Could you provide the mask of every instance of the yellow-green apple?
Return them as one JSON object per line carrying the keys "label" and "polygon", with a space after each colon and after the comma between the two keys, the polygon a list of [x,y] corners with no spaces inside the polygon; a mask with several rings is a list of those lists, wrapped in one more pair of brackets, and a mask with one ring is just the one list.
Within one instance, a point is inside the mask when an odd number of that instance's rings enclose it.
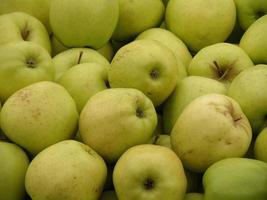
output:
{"label": "yellow-green apple", "polygon": [[192,101],[181,113],[174,126],[171,133],[171,141],[172,147],[182,161],[184,166],[190,170],[197,172],[203,172],[212,164],[224,158],[231,157],[240,157],[244,156],[248,149],[252,138],[252,131],[249,122],[247,118],[236,101],[224,95],[218,94],[208,94],[199,97]]}
{"label": "yellow-green apple", "polygon": [[236,77],[230,86],[228,90],[228,94],[227,95],[231,97],[237,101],[241,107],[251,124],[254,133],[257,134],[266,126],[267,102],[267,95],[265,91],[267,90],[267,65],[258,65],[244,71]]}
{"label": "yellow-green apple", "polygon": [[68,93],[61,85],[52,82],[44,81],[42,82],[36,83],[23,88],[13,94],[5,103],[1,112],[1,127],[3,131],[9,139],[26,149],[32,154],[35,155],[45,148],[60,141],[73,137],[76,130],[78,119],[78,114],[74,100],[71,97]]}
{"label": "yellow-green apple", "polygon": [[265,15],[253,23],[246,31],[242,37],[240,43],[240,47],[246,51],[255,64],[267,64],[267,56],[265,52],[267,51],[267,40],[266,36],[267,28],[267,15]]}
{"label": "yellow-green apple", "polygon": [[53,0],[51,2],[49,15],[50,23],[53,32],[58,39],[63,44],[68,47],[82,47],[86,46],[91,47],[97,49],[101,47],[108,42],[111,36],[115,29],[119,18],[119,5],[118,0],[75,0],[77,1],[69,0]]}
{"label": "yellow-green apple", "polygon": [[236,10],[235,5],[233,0],[205,0],[207,1],[199,0],[170,0],[167,6],[165,19],[166,23],[168,29],[174,33],[181,39],[182,39],[190,50],[196,52],[206,46],[225,41],[231,33],[234,27],[236,19]]}
{"label": "yellow-green apple", "polygon": [[144,1],[132,0],[118,0],[119,4],[119,19],[115,30],[111,38],[117,41],[126,41],[132,39],[142,32],[149,28],[156,27],[160,24],[164,15],[165,8],[163,2],[160,0],[148,0]]}
{"label": "yellow-green apple", "polygon": [[104,45],[104,46],[97,50],[100,54],[104,56],[109,62],[111,62],[114,55],[114,52],[111,42],[109,42]]}
{"label": "yellow-green apple", "polygon": [[101,200],[118,200],[117,196],[115,191],[104,191],[101,196],[100,199]]}
{"label": "yellow-green apple", "polygon": [[204,197],[205,200],[267,200],[267,192],[266,188],[267,178],[267,164],[261,161],[251,159],[243,158],[228,158],[220,161],[214,164],[207,169],[203,177],[203,184],[205,192]]}
{"label": "yellow-green apple", "polygon": [[1,45],[12,42],[23,41],[29,41],[39,45],[48,51],[48,53],[51,53],[51,48],[49,36],[46,29],[42,23],[39,20],[32,16],[28,14],[21,12],[15,12],[11,13],[0,15],[0,45]]}
{"label": "yellow-green apple", "polygon": [[25,175],[29,164],[29,160],[26,154],[21,148],[14,144],[6,142],[0,140],[0,158],[1,162],[0,169],[1,173],[0,180],[0,199],[3,200],[24,200],[26,194],[24,185]]}
{"label": "yellow-green apple", "polygon": [[178,71],[176,59],[174,55],[171,50],[157,41],[149,40],[137,40],[128,44],[124,46],[117,52],[112,61],[110,71],[109,69],[108,75],[109,81],[111,88],[135,88],[140,90],[151,99],[155,106],[157,106],[164,102],[171,93],[175,87],[177,82],[178,76],[177,77]]}
{"label": "yellow-green apple", "polygon": [[173,92],[168,99],[164,102],[163,107],[163,124],[164,132],[166,133],[170,133],[176,121],[186,106],[193,100],[198,97],[206,94],[213,93],[226,94],[227,91],[225,86],[221,83],[218,81],[209,78],[197,76],[189,76],[178,82],[176,87]]}
{"label": "yellow-green apple", "polygon": [[37,200],[42,200],[46,199],[53,200],[72,200],[76,199],[83,200],[98,200],[101,194],[105,181],[107,173],[107,168],[103,159],[90,147],[82,143],[72,140],[66,140],[48,147],[41,152],[33,159],[28,168],[25,179],[25,185],[27,192],[32,199]]}
{"label": "yellow-green apple", "polygon": [[59,78],[58,83],[62,85],[69,93],[75,101],[76,102],[77,110],[80,112],[83,108],[86,103],[90,98],[91,97],[98,92],[108,88],[108,75],[106,66],[104,65],[99,64],[95,63],[82,63],[84,64],[79,64],[69,69]]}
{"label": "yellow-green apple", "polygon": [[185,196],[184,200],[204,200],[204,195],[200,193],[187,193]]}
{"label": "yellow-green apple", "polygon": [[161,135],[157,135],[155,140],[154,144],[167,147],[171,149],[171,146],[170,135],[160,134]]}
{"label": "yellow-green apple", "polygon": [[47,51],[40,46],[31,42],[19,41],[21,42],[17,42],[9,43],[4,45],[0,45],[0,99],[2,103],[11,95],[18,90],[26,86],[36,82],[43,81],[50,81],[54,80],[54,67],[50,56]]}
{"label": "yellow-green apple", "polygon": [[169,149],[170,148],[149,144],[135,146],[127,150],[119,159],[115,166],[113,174],[113,179],[115,190],[119,200],[134,200],[139,199],[154,200],[158,199],[171,200],[183,200],[186,190],[187,183],[182,163],[175,153]]}
{"label": "yellow-green apple", "polygon": [[68,50],[68,48],[61,43],[56,37],[56,36],[52,34],[50,37],[51,47],[51,53],[52,57],[53,57],[62,52]]}
{"label": "yellow-green apple", "polygon": [[245,51],[236,45],[228,43],[218,43],[204,48],[197,53],[192,60],[188,68],[188,74],[191,75],[202,76],[214,79],[223,82],[227,87],[237,75],[242,71],[250,67],[254,66],[252,61]]}
{"label": "yellow-green apple", "polygon": [[152,102],[142,92],[135,89],[127,88],[117,88],[115,89],[108,89],[97,93],[89,99],[82,111],[80,116],[79,127],[80,132],[83,142],[87,144],[95,150],[108,162],[114,162],[129,148],[135,145],[146,143],[150,139],[157,124],[157,115]]}
{"label": "yellow-green apple", "polygon": [[254,155],[257,160],[259,160],[263,161],[267,163],[267,147],[266,149],[267,143],[267,128],[264,128],[259,134],[256,139],[256,141],[254,145]]}

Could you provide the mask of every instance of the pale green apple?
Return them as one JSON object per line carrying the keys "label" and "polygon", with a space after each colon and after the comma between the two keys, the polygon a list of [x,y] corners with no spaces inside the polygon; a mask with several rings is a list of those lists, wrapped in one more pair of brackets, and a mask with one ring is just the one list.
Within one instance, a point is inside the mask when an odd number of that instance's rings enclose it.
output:
{"label": "pale green apple", "polygon": [[267,147],[266,149],[267,143],[267,128],[264,128],[259,134],[257,137],[254,147],[254,154],[256,159],[259,160],[263,161],[267,163]]}
{"label": "pale green apple", "polygon": [[14,144],[6,142],[0,140],[0,159],[1,163],[0,168],[1,173],[0,180],[0,199],[3,200],[24,200],[26,195],[24,184],[25,175],[29,164],[29,160],[26,154],[21,148]]}
{"label": "pale green apple", "polygon": [[204,200],[204,195],[200,193],[187,193],[185,196],[184,200]]}
{"label": "pale green apple", "polygon": [[52,0],[51,3],[49,16],[50,20],[50,24],[53,32],[58,39],[67,47],[82,47],[86,46],[91,47],[97,49],[101,47],[108,42],[112,35],[116,27],[119,17],[119,5],[118,0],[75,0],[77,1],[69,0]]}
{"label": "pale green apple", "polygon": [[220,161],[214,164],[207,169],[203,177],[203,185],[205,190],[204,197],[205,200],[267,200],[267,192],[266,188],[267,180],[267,164],[261,161],[251,159],[243,158],[228,158]]}
{"label": "pale green apple", "polygon": [[212,164],[224,158],[231,157],[240,157],[244,156],[248,149],[252,138],[252,131],[249,122],[247,118],[236,101],[224,95],[218,94],[208,94],[199,97],[192,101],[183,111],[177,120],[171,132],[171,141],[172,147],[182,161],[184,166],[189,169],[196,172],[203,172]]}
{"label": "pale green apple", "polygon": [[64,73],[70,68],[76,65],[84,63],[98,63],[102,65],[106,65],[108,69],[110,64],[107,59],[98,52],[95,50],[88,48],[73,48],[71,49],[70,49],[60,53],[53,58],[53,62],[55,67],[55,79],[58,80],[62,75]]}
{"label": "pale green apple", "polygon": [[258,65],[254,67],[244,71],[236,77],[230,86],[227,95],[231,97],[237,101],[240,105],[245,114],[248,118],[251,124],[254,133],[257,134],[266,126],[267,102],[267,95],[265,91],[267,90],[267,65]]}
{"label": "pale green apple", "polygon": [[0,45],[6,44],[11,42],[24,41],[29,41],[39,45],[48,51],[48,53],[51,53],[51,48],[49,36],[46,29],[42,23],[39,20],[32,16],[28,14],[21,12],[15,12],[11,13],[0,15]]}
{"label": "pale green apple", "polygon": [[82,143],[72,140],[67,140],[55,144],[45,149],[34,158],[30,164],[25,177],[25,185],[28,195],[34,200],[76,200],[98,200],[102,192],[107,173],[107,168],[103,159],[90,147]]}
{"label": "pale green apple", "polygon": [[227,91],[225,86],[221,83],[218,81],[209,78],[197,76],[189,76],[178,82],[176,87],[170,97],[164,102],[163,107],[163,122],[164,132],[166,133],[170,133],[176,121],[184,109],[190,102],[196,98],[205,94],[213,93],[226,94]]}
{"label": "pale green apple", "polygon": [[65,89],[61,85],[51,82],[45,81],[30,85],[14,93],[5,103],[1,112],[1,128],[9,139],[27,150],[34,155],[38,153],[45,148],[60,141],[73,137],[76,130],[78,119],[78,114],[74,100],[71,97]]}
{"label": "pale green apple", "polygon": [[126,45],[119,50],[116,54],[112,61],[110,69],[108,75],[110,86],[113,88],[135,88],[140,90],[151,99],[155,106],[159,105],[165,101],[174,89],[176,85],[178,77],[178,71],[176,59],[174,55],[171,50],[157,41],[149,40],[137,40]]}
{"label": "pale green apple", "polygon": [[91,97],[83,109],[80,116],[79,127],[80,133],[83,141],[94,149],[108,162],[114,162],[129,148],[135,145],[145,143],[150,139],[157,124],[157,115],[152,103],[143,93],[135,89],[127,88],[118,88],[114,89],[110,89],[99,92]]}
{"label": "pale green apple", "polygon": [[58,83],[62,85],[69,93],[75,101],[76,103],[77,109],[80,113],[84,106],[91,97],[98,92],[104,90],[108,88],[108,75],[106,66],[104,65],[99,64],[95,63],[82,63],[84,64],[79,64],[69,69],[59,78]]}
{"label": "pale green apple", "polygon": [[242,28],[245,30],[259,18],[264,15],[267,14],[267,1],[265,0],[234,0],[237,10],[237,18]]}
{"label": "pale green apple", "polygon": [[245,51],[236,45],[228,43],[218,43],[204,48],[197,53],[192,60],[188,68],[188,74],[191,75],[202,76],[214,79],[224,83],[227,87],[239,73],[244,70],[250,67],[254,66],[252,61]]}
{"label": "pale green apple", "polygon": [[118,200],[117,196],[115,191],[104,191],[101,196],[100,199],[101,200]]}
{"label": "pale green apple", "polygon": [[11,95],[18,90],[26,86],[36,82],[43,81],[50,81],[54,80],[54,67],[50,56],[47,51],[40,46],[31,42],[20,41],[3,45],[0,45],[0,99],[2,103]]}
{"label": "pale green apple", "polygon": [[97,50],[100,54],[104,56],[109,62],[111,62],[113,57],[114,57],[114,53],[115,54],[111,43],[109,42],[104,45],[104,46]]}
{"label": "pale green apple", "polygon": [[1,3],[0,10],[0,14],[8,13],[13,12],[24,12],[29,14],[35,17],[41,21],[45,26],[50,34],[51,30],[49,22],[49,17],[50,1],[52,0],[22,0],[24,1],[18,0],[1,0],[0,3]]}
{"label": "pale green apple", "polygon": [[177,35],[187,46],[191,51],[197,52],[204,47],[217,43],[225,41],[231,33],[234,27],[236,19],[236,10],[235,5],[233,0],[204,0],[190,0],[192,1],[184,0],[170,0],[167,7],[165,19],[167,27],[171,31]]}
{"label": "pale green apple", "polygon": [[157,136],[155,140],[154,144],[167,147],[171,149],[171,144],[170,135],[165,135],[161,134]]}
{"label": "pale green apple", "polygon": [[149,144],[135,146],[127,150],[119,159],[115,166],[113,174],[113,182],[119,200],[134,200],[138,199],[155,200],[161,199],[168,200],[172,200],[183,199],[186,191],[186,187],[187,183],[182,163],[173,151],[166,147]]}
{"label": "pale green apple", "polygon": [[119,4],[119,18],[118,23],[114,32],[111,38],[117,41],[126,41],[132,39],[145,30],[153,27],[157,27],[161,22],[164,16],[165,7],[161,0],[148,0],[144,1],[136,0],[118,0]]}
{"label": "pale green apple", "polygon": [[267,28],[267,15],[265,15],[253,23],[246,31],[241,39],[240,43],[240,47],[246,51],[255,64],[267,64],[267,56],[265,52],[267,51],[267,40],[266,36]]}
{"label": "pale green apple", "polygon": [[51,35],[50,37],[51,47],[51,51],[52,57],[53,57],[62,52],[68,50],[68,48],[61,43],[56,37],[55,35]]}

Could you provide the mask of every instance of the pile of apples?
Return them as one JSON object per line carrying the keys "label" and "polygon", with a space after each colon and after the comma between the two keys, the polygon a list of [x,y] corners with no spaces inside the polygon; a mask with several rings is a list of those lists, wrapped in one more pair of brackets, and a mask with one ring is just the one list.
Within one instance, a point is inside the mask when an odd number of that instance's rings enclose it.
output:
{"label": "pile of apples", "polygon": [[0,200],[267,200],[267,14],[267,0],[76,0],[0,0],[0,99],[1,103],[0,126]]}

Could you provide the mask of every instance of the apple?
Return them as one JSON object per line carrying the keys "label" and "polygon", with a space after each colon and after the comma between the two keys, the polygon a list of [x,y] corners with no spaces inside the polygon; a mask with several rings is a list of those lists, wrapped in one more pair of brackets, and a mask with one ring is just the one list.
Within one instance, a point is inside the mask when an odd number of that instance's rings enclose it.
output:
{"label": "apple", "polygon": [[217,43],[225,41],[231,33],[234,27],[236,19],[236,10],[235,5],[233,0],[205,0],[207,1],[199,0],[170,0],[167,6],[165,19],[167,27],[170,31],[176,34],[187,46],[191,51],[197,52],[204,47]]}
{"label": "apple", "polygon": [[116,191],[104,191],[101,196],[100,199],[101,200],[118,200],[117,196],[115,192]]}
{"label": "apple", "polygon": [[251,159],[243,158],[228,158],[220,161],[214,164],[208,168],[204,175],[203,180],[203,184],[205,192],[204,197],[205,200],[267,200],[267,192],[266,188],[267,178],[267,164],[261,161]]}
{"label": "apple", "polygon": [[218,94],[208,94],[199,97],[192,101],[181,113],[174,126],[171,133],[171,141],[172,147],[182,161],[185,168],[186,168],[195,172],[203,172],[212,164],[224,158],[231,157],[240,157],[244,156],[248,149],[252,138],[252,131],[249,122],[247,118],[236,101],[224,95]]}
{"label": "apple", "polygon": [[246,31],[242,37],[240,43],[240,47],[245,50],[247,54],[248,54],[255,64],[267,64],[267,57],[265,52],[267,51],[267,41],[265,33],[267,32],[267,15],[265,15],[253,23]]}
{"label": "apple", "polygon": [[35,155],[45,148],[60,141],[73,137],[76,130],[78,119],[78,114],[74,100],[71,97],[68,93],[61,85],[52,82],[42,81],[25,87],[14,93],[5,103],[1,112],[1,128],[9,139],[27,150],[33,155]]}
{"label": "apple", "polygon": [[119,200],[132,200],[143,199],[152,200],[157,199],[172,200],[183,199],[186,191],[186,187],[187,183],[182,163],[173,151],[166,147],[159,146],[157,145],[146,144],[135,146],[127,150],[119,159],[115,166],[113,174],[113,179],[115,190]]}
{"label": "apple", "polygon": [[104,56],[109,62],[111,62],[114,55],[114,51],[111,43],[109,42],[104,45],[104,46],[97,50],[100,54]]}
{"label": "apple", "polygon": [[188,74],[191,75],[202,76],[215,79],[222,82],[228,86],[239,73],[245,69],[254,66],[253,62],[246,53],[246,52],[239,47],[233,44],[227,43],[218,43],[204,48],[197,53],[192,60],[188,68]]}
{"label": "apple", "polygon": [[240,24],[243,29],[245,30],[259,18],[264,15],[267,14],[267,2],[264,0],[256,0],[258,1],[252,0],[234,0],[236,5],[237,11],[237,17]]}
{"label": "apple", "polygon": [[55,144],[45,149],[34,158],[30,164],[25,177],[25,185],[27,192],[32,199],[37,200],[45,199],[54,200],[64,199],[69,200],[73,199],[86,200],[97,200],[100,196],[106,179],[107,169],[105,162],[95,151],[85,144],[72,140],[67,140]]}
{"label": "apple", "polygon": [[2,30],[0,33],[0,45],[6,44],[11,42],[24,41],[28,41],[33,42],[39,45],[48,51],[48,53],[51,53],[51,47],[50,43],[49,36],[46,29],[42,23],[37,19],[28,14],[21,12],[15,12],[11,13],[0,15],[0,29]]}
{"label": "apple", "polygon": [[76,65],[84,63],[98,63],[102,65],[106,65],[108,69],[110,64],[105,57],[95,50],[88,48],[72,48],[56,55],[53,59],[53,62],[55,66],[55,79],[57,80],[70,68]]}
{"label": "apple", "polygon": [[165,135],[161,134],[157,136],[155,140],[154,144],[167,147],[171,149],[171,146],[170,135]]}
{"label": "apple", "polygon": [[266,147],[267,143],[267,127],[263,129],[259,134],[256,139],[256,141],[254,147],[254,154],[256,159],[259,160],[263,161],[267,163],[267,151]]}
{"label": "apple", "polygon": [[230,86],[228,90],[228,94],[227,95],[231,97],[237,101],[246,115],[250,122],[254,133],[257,134],[266,126],[267,102],[267,96],[266,92],[262,92],[267,90],[267,78],[266,80],[267,72],[267,65],[258,65],[244,71],[236,77]]}
{"label": "apple", "polygon": [[171,50],[165,46],[156,41],[143,39],[145,40],[137,40],[128,44],[124,46],[117,52],[112,61],[110,71],[109,69],[108,75],[109,81],[111,88],[135,88],[141,91],[151,99],[155,106],[157,106],[164,102],[171,93],[175,87],[177,82],[178,76],[177,77],[178,70],[175,57]]}
{"label": "apple", "polygon": [[11,95],[18,90],[33,83],[41,81],[52,81],[54,78],[54,67],[50,56],[47,51],[40,46],[31,42],[19,41],[21,42],[17,42],[9,43],[4,45],[0,45],[0,99],[3,103]]}
{"label": "apple", "polygon": [[58,83],[64,87],[69,93],[72,97],[75,100],[78,112],[81,112],[84,106],[91,97],[98,92],[108,88],[108,76],[106,66],[100,64],[94,63],[82,63],[84,64],[79,64],[69,69],[59,78]]}
{"label": "apple", "polygon": [[96,151],[109,163],[113,163],[129,148],[135,145],[146,143],[150,139],[157,124],[157,115],[152,103],[143,93],[135,89],[127,88],[117,88],[115,89],[110,89],[99,92],[90,98],[80,114],[79,129],[83,142],[91,147]]}
{"label": "apple", "polygon": [[51,2],[49,15],[50,23],[52,30],[55,35],[65,46],[70,47],[82,47],[86,46],[91,47],[97,49],[103,46],[111,37],[116,27],[119,17],[119,5],[118,0],[75,0],[77,1],[69,0],[53,0]]}
{"label": "apple", "polygon": [[204,195],[200,193],[188,193],[185,195],[185,199],[183,200],[204,200]]}
{"label": "apple", "polygon": [[53,57],[62,52],[68,50],[68,48],[61,43],[56,37],[56,36],[52,34],[50,37],[52,56]]}
{"label": "apple", "polygon": [[122,0],[118,0],[119,4],[119,19],[115,30],[111,38],[117,41],[127,41],[132,39],[145,30],[153,27],[157,27],[161,22],[164,16],[165,9],[162,0],[148,0],[144,1]]}
{"label": "apple", "polygon": [[27,169],[29,164],[29,160],[26,154],[21,148],[14,144],[6,142],[0,140],[0,158],[1,162],[0,169],[1,173],[0,180],[0,199],[5,200],[24,200],[26,194],[24,186],[24,180],[26,172]]}
{"label": "apple", "polygon": [[163,122],[164,132],[166,133],[170,133],[176,121],[184,109],[190,102],[196,98],[205,94],[213,93],[226,94],[227,91],[225,86],[221,83],[218,81],[209,78],[197,76],[189,76],[178,82],[176,87],[173,92],[168,99],[164,102],[163,107]]}

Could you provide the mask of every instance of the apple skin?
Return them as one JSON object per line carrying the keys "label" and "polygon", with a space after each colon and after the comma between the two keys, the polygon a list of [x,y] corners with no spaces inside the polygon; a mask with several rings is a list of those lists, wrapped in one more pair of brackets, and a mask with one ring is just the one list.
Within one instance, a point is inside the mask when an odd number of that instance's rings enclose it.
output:
{"label": "apple skin", "polygon": [[251,124],[254,134],[258,134],[266,125],[267,103],[267,94],[261,91],[267,91],[267,82],[266,78],[267,74],[267,65],[257,65],[254,67],[246,70],[241,73],[237,76],[229,87],[227,95],[234,99],[238,102]]}
{"label": "apple skin", "polygon": [[78,123],[78,111],[77,113],[75,102],[64,88],[60,85],[52,82],[45,81],[43,82],[39,82],[23,88],[12,95],[5,103],[1,112],[1,127],[3,131],[9,139],[26,149],[33,155],[35,155],[45,148],[53,144],[73,137]]}
{"label": "apple skin", "polygon": [[264,128],[259,134],[256,139],[256,141],[254,147],[254,151],[255,159],[263,161],[267,163],[267,152],[266,148],[267,142],[267,128]]}
{"label": "apple skin", "polygon": [[231,33],[234,27],[236,19],[236,9],[233,0],[205,0],[207,1],[199,0],[193,0],[189,1],[185,0],[170,0],[167,6],[165,18],[166,24],[168,29],[172,32],[176,34],[187,46],[191,51],[196,52],[206,46],[225,41]]}
{"label": "apple skin", "polygon": [[30,42],[21,41],[17,42],[9,43],[4,45],[0,45],[0,99],[3,103],[11,95],[18,90],[33,83],[41,81],[50,81],[54,80],[54,67],[50,56],[47,51],[40,46]]}
{"label": "apple skin", "polygon": [[108,75],[106,67],[102,65],[95,63],[84,63],[75,66],[66,71],[60,78],[57,82],[61,85],[67,90],[74,100],[75,100],[78,112],[80,113],[84,106],[91,97],[98,92],[107,89],[107,85]]}
{"label": "apple skin", "polygon": [[205,200],[267,200],[267,192],[266,188],[267,178],[267,164],[261,161],[251,159],[243,158],[228,158],[220,161],[214,164],[208,168],[203,177],[203,184],[205,192],[204,197]]}
{"label": "apple skin", "polygon": [[163,146],[171,149],[171,144],[170,137],[169,135],[165,135],[161,134],[157,136],[155,141],[154,144],[157,145]]}
{"label": "apple skin", "polygon": [[117,88],[115,89],[110,89],[99,92],[91,97],[83,109],[80,116],[79,127],[80,132],[83,142],[94,149],[109,163],[115,162],[123,153],[125,151],[132,146],[145,143],[150,139],[157,124],[157,115],[152,103],[143,93],[138,90],[129,88]]}
{"label": "apple skin", "polygon": [[264,0],[256,0],[258,1],[252,0],[234,0],[234,1],[236,5],[237,12],[237,16],[239,23],[243,29],[244,30],[248,29],[251,24],[253,24],[256,20],[262,16],[267,14],[267,2]]}
{"label": "apple skin", "polygon": [[32,199],[41,200],[49,198],[51,200],[57,200],[61,199],[70,200],[76,199],[83,200],[96,200],[100,197],[105,181],[107,173],[107,168],[104,161],[95,151],[85,144],[72,140],[66,140],[48,147],[38,154],[31,162],[27,171],[25,179],[25,185],[27,192]]}
{"label": "apple skin", "polygon": [[240,157],[244,156],[248,149],[252,139],[252,131],[248,120],[236,101],[224,95],[218,94],[208,94],[199,97],[192,101],[183,111],[177,120],[171,132],[171,141],[172,147],[183,163],[184,167],[195,172],[203,172],[212,164],[222,159],[229,157]]}
{"label": "apple skin", "polygon": [[266,23],[267,25],[267,15],[265,15],[253,23],[246,31],[242,37],[240,43],[240,47],[245,50],[247,54],[248,54],[255,64],[267,64],[267,56],[265,52],[267,51],[267,40],[266,36],[267,28]]}
{"label": "apple skin", "polygon": [[115,192],[116,191],[104,191],[101,196],[100,199],[101,200],[118,200],[117,196]]}
{"label": "apple skin", "polygon": [[148,29],[153,27],[157,27],[161,22],[164,16],[165,7],[161,0],[148,0],[144,1],[132,0],[118,0],[119,4],[119,18],[118,23],[114,32],[111,38],[117,41],[127,41],[133,39],[140,33]]}
{"label": "apple skin", "polygon": [[0,199],[7,200],[24,200],[26,193],[24,185],[25,174],[29,164],[29,160],[26,154],[21,148],[14,144],[6,142],[0,140],[0,158],[1,162],[0,169],[1,173],[0,180]]}
{"label": "apple skin", "polygon": [[209,78],[197,76],[189,76],[178,82],[176,87],[173,92],[168,99],[164,102],[163,107],[163,122],[164,132],[166,133],[170,133],[176,121],[184,109],[190,102],[196,98],[205,94],[213,93],[226,94],[227,90],[225,86],[221,83],[218,81]]}
{"label": "apple skin", "polygon": [[111,62],[113,58],[115,53],[114,52],[111,42],[109,42],[104,45],[104,46],[97,50],[100,54],[104,56],[109,62]]}
{"label": "apple skin", "polygon": [[69,0],[52,0],[51,3],[49,16],[50,22],[53,32],[62,44],[68,47],[82,47],[87,46],[92,48],[97,49],[101,47],[109,41],[118,21],[119,15],[119,5],[118,0],[75,0],[77,1]]}
{"label": "apple skin", "polygon": [[166,147],[156,145],[147,144],[143,145],[137,145],[127,150],[119,159],[115,166],[113,174],[113,179],[115,190],[119,200],[133,200],[140,199],[153,200],[157,199],[172,200],[183,199],[186,191],[187,182],[182,164],[180,160],[173,151]]}
{"label": "apple skin", "polygon": [[135,88],[143,92],[147,96],[151,99],[155,106],[157,106],[164,102],[171,93],[175,87],[177,82],[178,76],[177,77],[178,71],[176,63],[176,59],[172,51],[165,46],[156,41],[143,39],[145,40],[137,40],[126,45],[119,50],[116,54],[112,61],[111,66],[108,72],[109,81],[111,88]]}
{"label": "apple skin", "polygon": [[108,69],[110,66],[110,64],[105,57],[95,50],[88,48],[73,48],[65,51],[61,53],[56,55],[53,59],[53,61],[55,68],[55,80],[57,80],[70,68],[76,65],[84,63],[98,63],[104,65],[106,65]]}
{"label": "apple skin", "polygon": [[183,200],[204,200],[204,195],[200,193],[189,193],[185,195],[185,199]]}
{"label": "apple skin", "polygon": [[188,68],[188,75],[202,76],[214,79],[223,82],[227,87],[237,75],[242,71],[250,67],[254,67],[254,64],[250,58],[243,49],[235,45],[227,43],[218,43],[204,48],[197,53],[192,60]]}

